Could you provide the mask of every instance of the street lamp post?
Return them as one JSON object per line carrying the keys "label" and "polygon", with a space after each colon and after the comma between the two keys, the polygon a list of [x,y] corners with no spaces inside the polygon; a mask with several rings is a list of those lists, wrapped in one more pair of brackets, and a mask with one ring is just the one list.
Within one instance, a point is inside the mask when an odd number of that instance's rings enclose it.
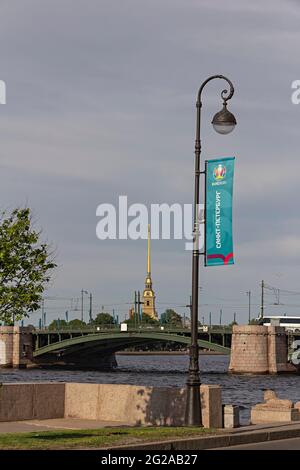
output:
{"label": "street lamp post", "polygon": [[250,290],[246,292],[246,294],[248,297],[248,324],[250,324],[251,320],[251,292]]}
{"label": "street lamp post", "polygon": [[89,296],[89,323],[91,324],[93,320],[93,304],[92,293],[90,293]]}
{"label": "street lamp post", "polygon": [[81,292],[81,320],[83,323],[84,311],[84,300],[83,298],[85,293],[87,296],[88,292],[86,290],[82,289]]}
{"label": "street lamp post", "polygon": [[[205,80],[199,88],[196,105],[196,129],[195,152],[195,167],[194,198],[193,229],[193,246],[192,269],[192,297],[191,320],[191,342],[189,352],[189,367],[187,383],[186,414],[185,419],[188,426],[202,426],[200,394],[200,379],[198,349],[198,303],[199,269],[199,215],[200,174],[206,173],[200,171],[200,161],[201,147],[200,130],[201,124],[202,92],[206,84],[212,80],[217,79],[222,79],[226,81],[229,86],[229,90],[225,89],[220,93],[223,100],[223,109],[214,115],[212,122],[215,131],[221,134],[228,134],[234,129],[236,122],[234,115],[227,110],[227,101],[234,95],[234,89],[233,85],[229,79],[222,75],[214,75]],[[206,248],[204,245],[204,256]]]}

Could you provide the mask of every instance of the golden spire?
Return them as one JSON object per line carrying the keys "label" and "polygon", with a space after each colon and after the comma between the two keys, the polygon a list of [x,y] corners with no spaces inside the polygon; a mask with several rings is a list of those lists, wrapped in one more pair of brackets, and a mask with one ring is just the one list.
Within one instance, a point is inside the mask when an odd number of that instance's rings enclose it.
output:
{"label": "golden spire", "polygon": [[147,275],[145,281],[145,288],[143,294],[143,315],[146,315],[153,319],[157,319],[157,313],[155,309],[155,294],[152,288],[151,269],[151,252],[150,248],[151,240],[151,236],[150,225],[148,225],[148,241],[147,245],[148,249],[147,252]]}
{"label": "golden spire", "polygon": [[149,277],[151,274],[151,269],[150,252],[150,224],[148,224],[148,247],[147,264],[147,271]]}

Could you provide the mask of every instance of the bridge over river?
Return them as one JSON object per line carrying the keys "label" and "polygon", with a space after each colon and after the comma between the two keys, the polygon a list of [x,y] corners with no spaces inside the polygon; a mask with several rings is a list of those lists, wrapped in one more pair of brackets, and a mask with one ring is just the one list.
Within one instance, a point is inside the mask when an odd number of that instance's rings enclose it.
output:
{"label": "bridge over river", "polygon": [[[31,327],[7,326],[0,326],[0,367],[22,367],[31,366],[35,364],[45,366],[64,366],[78,368],[108,368],[116,365],[115,353],[130,348],[150,347],[161,343],[171,349],[174,343],[181,344],[185,349],[190,343],[190,328],[156,327],[145,325],[136,328],[128,327],[127,331],[122,331],[121,327],[88,327],[81,329],[60,328],[56,330],[50,329],[35,329]],[[298,350],[291,361],[291,355],[293,340],[299,338],[299,332],[289,333],[282,327],[274,326],[248,325],[238,325],[232,328],[227,326],[198,327],[198,342],[199,348],[223,354],[230,354],[231,358],[229,370],[233,373],[268,373],[291,372],[295,369],[295,356],[298,362]]]}
{"label": "bridge over river", "polygon": [[[150,346],[159,343],[178,343],[188,347],[190,340],[190,328],[174,328],[145,326],[138,328],[130,328],[126,331],[121,331],[120,327],[106,328],[95,327],[76,330],[71,329],[47,330],[32,330],[33,344],[33,361],[42,364],[55,364],[78,365],[90,367],[109,365],[113,365],[115,353],[133,347]],[[230,354],[231,337],[232,331],[231,327],[222,326],[218,327],[199,327],[198,336],[198,344],[200,348],[224,354]]]}

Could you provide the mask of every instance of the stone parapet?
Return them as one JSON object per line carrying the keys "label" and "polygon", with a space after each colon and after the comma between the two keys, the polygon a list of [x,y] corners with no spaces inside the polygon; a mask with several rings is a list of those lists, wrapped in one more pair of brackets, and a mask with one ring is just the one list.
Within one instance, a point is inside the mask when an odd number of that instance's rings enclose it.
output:
{"label": "stone parapet", "polygon": [[62,418],[64,415],[65,383],[14,383],[12,384],[0,384],[0,421],[12,421],[38,419],[43,419]]}
{"label": "stone parapet", "polygon": [[[17,384],[1,384],[0,389],[0,421],[12,421],[36,419],[67,418],[92,419],[111,422],[121,422],[131,425],[184,425],[186,390],[179,388],[153,387],[113,384],[61,383],[19,383]],[[202,420],[205,428],[222,428],[222,407],[221,388],[217,385],[201,385],[200,389],[202,410]]]}
{"label": "stone parapet", "polygon": [[[109,421],[120,421],[129,423],[133,425],[183,425],[184,421],[186,397],[186,389],[161,387],[150,387],[131,385],[66,383],[66,400],[65,417],[73,418],[94,419]],[[218,428],[222,427],[222,407],[221,388],[217,385],[201,385],[200,390],[202,410],[202,419],[204,427],[213,427]]]}
{"label": "stone parapet", "polygon": [[223,427],[226,428],[235,428],[240,426],[240,420],[239,415],[240,407],[237,405],[223,405]]}

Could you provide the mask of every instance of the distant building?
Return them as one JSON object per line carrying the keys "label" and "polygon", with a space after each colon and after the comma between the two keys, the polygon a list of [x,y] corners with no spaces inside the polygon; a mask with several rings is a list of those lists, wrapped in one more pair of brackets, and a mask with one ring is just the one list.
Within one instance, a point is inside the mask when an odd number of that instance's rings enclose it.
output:
{"label": "distant building", "polygon": [[157,313],[155,309],[155,294],[153,289],[152,289],[151,266],[150,238],[150,225],[148,225],[148,239],[147,262],[147,274],[145,282],[145,288],[143,292],[143,302],[142,311],[144,315],[148,315],[149,317],[154,319],[158,319]]}

